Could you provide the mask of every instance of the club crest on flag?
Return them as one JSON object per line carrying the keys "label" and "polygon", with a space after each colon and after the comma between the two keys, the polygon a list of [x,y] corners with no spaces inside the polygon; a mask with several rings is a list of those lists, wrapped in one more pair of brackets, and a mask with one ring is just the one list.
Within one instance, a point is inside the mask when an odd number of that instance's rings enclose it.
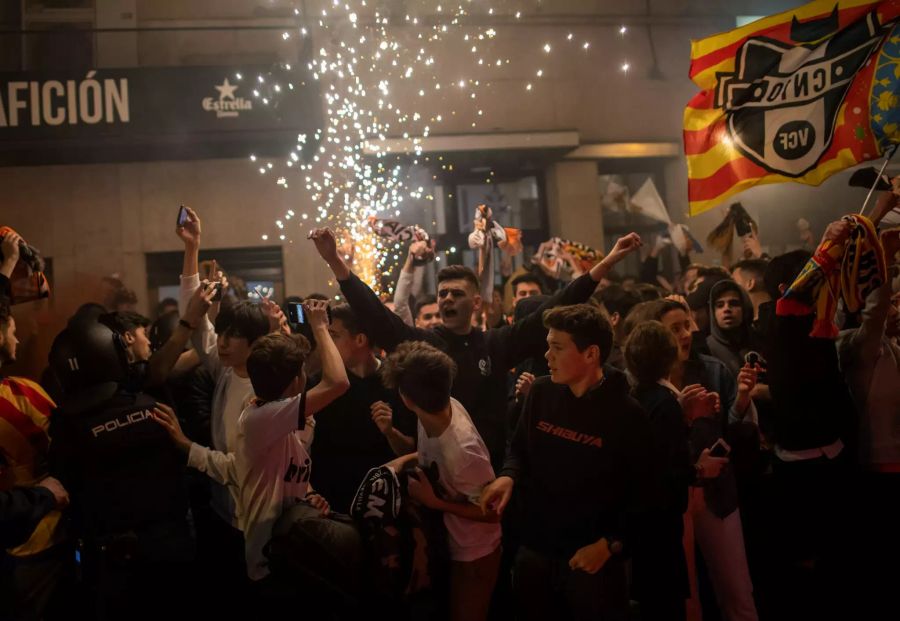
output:
{"label": "club crest on flag", "polygon": [[720,74],[716,88],[716,105],[726,110],[728,134],[734,144],[750,159],[767,170],[789,176],[802,176],[815,167],[832,141],[838,111],[846,96],[854,77],[885,36],[879,27],[877,16],[874,11],[844,30],[824,34],[833,36],[814,48],[804,44],[794,46],[762,37],[749,38],[741,47],[736,56],[736,72]]}
{"label": "club crest on flag", "polygon": [[891,144],[900,142],[900,55],[900,0],[815,0],[796,9],[761,19],[733,30],[692,42],[690,77],[701,89],[686,106],[684,117],[684,145],[687,162],[690,211],[693,215],[714,208],[740,192],[757,185],[792,181],[816,186],[839,171],[882,156]]}

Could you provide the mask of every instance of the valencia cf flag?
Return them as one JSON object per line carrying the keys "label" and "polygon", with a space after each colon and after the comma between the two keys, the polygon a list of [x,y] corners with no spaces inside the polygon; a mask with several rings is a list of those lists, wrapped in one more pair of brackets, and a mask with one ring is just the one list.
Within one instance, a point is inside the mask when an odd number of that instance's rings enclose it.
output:
{"label": "valencia cf flag", "polygon": [[684,141],[689,173],[689,199],[692,216],[723,203],[733,195],[755,185],[791,181],[817,185],[836,172],[881,156],[890,144],[900,142],[900,0],[816,0],[794,10],[759,20],[741,28],[692,42],[690,78],[703,90],[690,101],[684,113]]}

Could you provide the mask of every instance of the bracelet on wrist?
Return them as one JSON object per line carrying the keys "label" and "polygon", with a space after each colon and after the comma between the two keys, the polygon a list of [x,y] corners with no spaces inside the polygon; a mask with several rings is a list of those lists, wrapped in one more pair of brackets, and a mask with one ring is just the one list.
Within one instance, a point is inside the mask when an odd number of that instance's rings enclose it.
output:
{"label": "bracelet on wrist", "polygon": [[192,331],[196,329],[195,326],[194,326],[184,319],[179,319],[178,324],[186,328],[187,329]]}

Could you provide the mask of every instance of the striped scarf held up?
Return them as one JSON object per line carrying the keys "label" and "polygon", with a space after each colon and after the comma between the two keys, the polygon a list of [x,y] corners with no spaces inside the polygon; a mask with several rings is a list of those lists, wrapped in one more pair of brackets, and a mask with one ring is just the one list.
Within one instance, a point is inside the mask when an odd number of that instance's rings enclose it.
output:
{"label": "striped scarf held up", "polygon": [[815,313],[815,319],[810,336],[817,338],[837,338],[838,328],[834,321],[839,300],[843,300],[846,310],[850,313],[858,312],[864,305],[867,296],[884,284],[886,277],[886,266],[884,253],[876,228],[868,218],[857,214],[843,217],[851,226],[850,236],[844,241],[839,243],[829,240],[823,242],[777,304],[776,310],[778,315],[799,316]]}

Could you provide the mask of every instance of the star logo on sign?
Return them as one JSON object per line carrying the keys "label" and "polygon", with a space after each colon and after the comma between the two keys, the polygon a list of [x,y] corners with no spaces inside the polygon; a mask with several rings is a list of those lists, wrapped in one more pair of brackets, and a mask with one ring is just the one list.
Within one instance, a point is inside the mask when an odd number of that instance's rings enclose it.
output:
{"label": "star logo on sign", "polygon": [[220,92],[220,99],[229,98],[233,100],[235,99],[234,92],[238,85],[231,85],[226,77],[222,85],[213,87]]}

